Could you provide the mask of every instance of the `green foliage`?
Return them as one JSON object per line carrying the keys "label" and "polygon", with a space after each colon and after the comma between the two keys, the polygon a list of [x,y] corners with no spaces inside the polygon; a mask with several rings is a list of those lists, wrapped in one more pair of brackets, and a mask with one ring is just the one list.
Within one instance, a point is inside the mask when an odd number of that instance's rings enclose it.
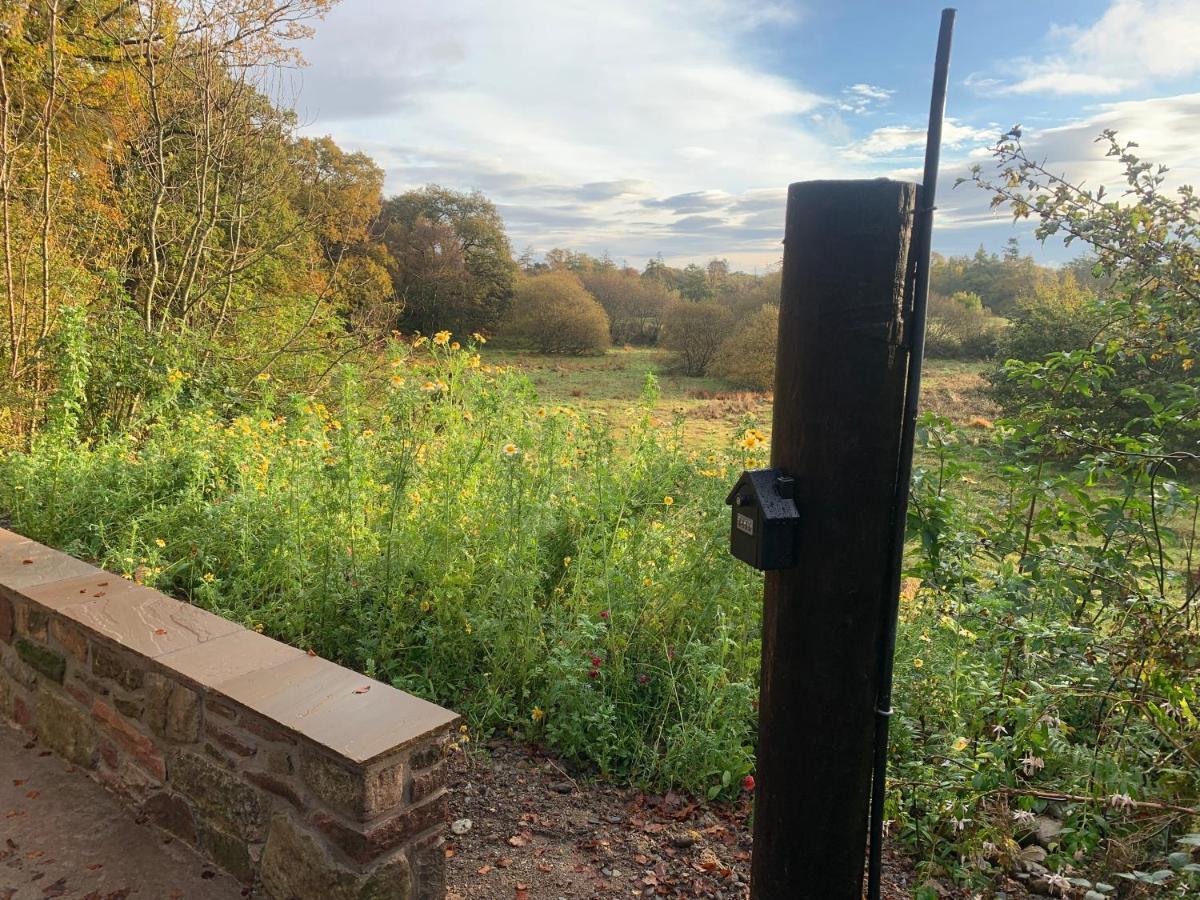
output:
{"label": "green foliage", "polygon": [[673,294],[658,281],[640,278],[636,273],[610,268],[585,273],[581,277],[586,288],[602,305],[609,318],[612,341],[618,344],[654,344],[658,338],[663,314],[673,298]]}
{"label": "green foliage", "polygon": [[480,192],[462,193],[434,184],[389,199],[384,203],[377,230],[396,263],[393,271],[394,291],[403,304],[403,323],[407,329],[427,334],[443,328],[462,333],[492,329],[502,320],[511,302],[517,269],[503,224],[495,205]]}
{"label": "green foliage", "polygon": [[578,278],[568,271],[554,271],[531,277],[524,277],[518,282],[512,310],[502,329],[502,337],[522,348],[531,348],[543,353],[564,353],[577,355],[602,351],[609,345],[609,320],[599,302],[585,290]]}
{"label": "green foliage", "polygon": [[775,366],[778,338],[778,324],[779,310],[777,306],[768,305],[762,307],[743,321],[723,342],[711,366],[713,373],[725,378],[737,385],[759,391],[770,391],[774,384]]}
{"label": "green foliage", "polygon": [[665,348],[676,352],[683,374],[695,377],[705,375],[721,346],[730,335],[733,323],[733,315],[725,308],[713,302],[679,301],[669,306],[664,316],[663,331],[660,344]]}
{"label": "green foliage", "polygon": [[[523,375],[483,366],[471,348],[455,350],[448,334],[413,349],[397,344],[387,375],[367,383],[353,369],[341,372],[337,412],[310,400],[274,397],[266,381],[261,404],[230,420],[178,397],[135,431],[84,444],[39,439],[29,453],[8,455],[0,465],[0,506],[21,532],[90,558],[217,612],[464,712],[478,730],[500,729],[543,742],[598,771],[652,785],[732,792],[751,769],[761,580],[728,559],[724,492],[744,460],[726,452],[700,460],[682,451],[677,434],[652,425],[648,410],[619,438],[570,409],[540,407]],[[642,402],[651,410],[657,390],[651,381]]]}
{"label": "green foliage", "polygon": [[947,297],[937,294],[930,294],[926,335],[926,353],[933,358],[986,359],[993,356],[1006,325],[1005,321],[984,307],[978,294],[962,291]]}

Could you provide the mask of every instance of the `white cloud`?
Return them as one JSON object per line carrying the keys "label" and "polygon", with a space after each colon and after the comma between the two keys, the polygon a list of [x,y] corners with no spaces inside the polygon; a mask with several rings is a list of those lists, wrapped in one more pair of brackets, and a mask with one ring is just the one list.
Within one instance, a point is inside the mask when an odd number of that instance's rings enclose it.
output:
{"label": "white cloud", "polygon": [[1041,59],[1019,58],[1012,60],[1016,80],[973,75],[966,83],[985,91],[1013,94],[1107,95],[1200,74],[1200,7],[1195,0],[1114,0],[1101,18],[1090,27],[1053,26],[1047,40],[1062,49]]}
{"label": "white cloud", "polygon": [[854,83],[843,90],[841,96],[834,104],[838,110],[860,114],[865,113],[886,102],[895,94],[894,90],[889,89],[866,83]]}
{"label": "white cloud", "polygon": [[[684,247],[683,232],[705,223],[677,223],[671,209],[641,205],[642,200],[675,197],[704,188],[734,196],[765,185],[847,173],[824,133],[807,117],[829,101],[747,61],[743,53],[745,29],[794,20],[797,4],[724,0],[612,0],[601,10],[591,4],[538,0],[481,4],[472,0],[415,0],[388,4],[346,0],[332,11],[303,50],[309,60],[298,110],[310,133],[332,132],[340,144],[370,153],[386,170],[389,192],[436,180],[457,188],[479,187],[509,209],[514,243],[555,241],[650,256],[658,249],[657,227]],[[545,227],[534,224],[536,206],[560,189],[622,181],[638,186],[615,197],[558,197],[571,208],[546,209]],[[688,245],[696,258],[717,250],[718,239],[694,237]],[[778,249],[759,239],[763,254],[778,256]],[[863,84],[872,102],[885,91]]]}
{"label": "white cloud", "polygon": [[[926,142],[926,129],[906,126],[885,126],[876,129],[860,141],[854,143],[843,150],[843,155],[850,160],[870,160],[882,157],[888,157],[905,150],[923,150]],[[948,117],[943,124],[943,147],[957,149],[969,144],[979,144],[994,140],[996,133],[995,129],[978,129]]]}
{"label": "white cloud", "polygon": [[[1125,187],[1119,165],[1104,155],[1108,144],[1096,142],[1101,130],[1117,130],[1119,140],[1137,142],[1136,152],[1142,159],[1169,167],[1165,184],[1167,191],[1184,184],[1200,184],[1200,159],[1194,150],[1200,140],[1200,93],[1103,104],[1093,115],[1072,123],[1047,128],[1023,130],[1022,142],[1031,158],[1044,161],[1050,171],[1063,175],[1071,182],[1095,189],[1104,184],[1110,197],[1120,197]],[[989,210],[990,195],[967,182],[953,189],[954,180],[967,175],[970,164],[979,163],[987,175],[993,171],[989,152],[969,152],[966,159],[953,160],[942,168],[938,189],[937,229],[942,232],[1011,223],[1011,215],[1006,208]],[[912,171],[894,171],[890,177],[920,178]]]}

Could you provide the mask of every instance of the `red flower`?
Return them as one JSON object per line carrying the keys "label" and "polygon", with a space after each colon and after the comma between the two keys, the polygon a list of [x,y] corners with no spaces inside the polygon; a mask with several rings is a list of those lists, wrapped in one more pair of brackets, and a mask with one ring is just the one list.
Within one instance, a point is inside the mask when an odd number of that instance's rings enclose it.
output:
{"label": "red flower", "polygon": [[744,777],[742,784],[744,792],[753,792],[756,784],[753,775],[748,775]]}
{"label": "red flower", "polygon": [[593,669],[588,672],[588,677],[594,679],[598,676],[599,672],[597,669]]}
{"label": "red flower", "polygon": [[591,663],[593,667],[598,668],[602,665],[602,659],[596,655],[591,658]]}
{"label": "red flower", "polygon": [[599,614],[601,618],[607,620],[610,616],[610,611],[606,609],[607,610],[602,610]]}
{"label": "red flower", "polygon": [[643,673],[639,675],[637,679],[638,683],[644,685],[649,683],[650,679],[648,675]]}

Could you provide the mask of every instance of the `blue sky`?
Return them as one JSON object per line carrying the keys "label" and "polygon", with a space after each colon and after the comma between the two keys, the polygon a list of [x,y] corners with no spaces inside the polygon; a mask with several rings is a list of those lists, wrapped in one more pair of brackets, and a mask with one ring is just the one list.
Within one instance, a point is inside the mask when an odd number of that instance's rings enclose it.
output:
{"label": "blue sky", "polygon": [[[563,246],[611,255],[639,267],[658,252],[675,264],[725,257],[740,269],[763,271],[779,261],[786,184],[811,178],[895,177],[918,181],[939,2],[790,2],[747,0],[341,0],[303,49],[309,63],[292,85],[306,134],[330,134],[345,147],[369,153],[385,168],[389,193],[431,181],[461,189],[481,189],[498,204],[516,249]],[[1092,140],[1108,126],[1141,143],[1144,156],[1170,165],[1175,182],[1197,182],[1200,156],[1200,0],[1049,0],[1031,5],[989,1],[959,3],[935,246],[943,253],[970,253],[981,243],[996,251],[1015,233],[1026,250],[1046,261],[1064,260],[1076,252],[1034,242],[1027,229],[988,209],[986,195],[968,185],[949,189],[972,162],[988,162],[987,146],[1012,124],[1023,124],[1027,147],[1076,181],[1111,182],[1113,173]]]}

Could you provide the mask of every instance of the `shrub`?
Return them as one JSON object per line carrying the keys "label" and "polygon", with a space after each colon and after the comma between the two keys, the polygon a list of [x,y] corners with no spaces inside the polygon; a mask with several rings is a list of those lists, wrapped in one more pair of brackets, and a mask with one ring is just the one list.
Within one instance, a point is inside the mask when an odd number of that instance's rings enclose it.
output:
{"label": "shrub", "polygon": [[778,306],[766,304],[743,321],[722,344],[712,364],[712,372],[740,386],[766,392],[773,388],[778,334]]}
{"label": "shrub", "polygon": [[973,292],[959,291],[948,297],[936,294],[930,294],[926,336],[926,353],[932,357],[963,359],[984,359],[992,357],[996,352],[998,342],[1005,328],[1005,320],[992,314],[982,303],[981,298]]}
{"label": "shrub", "polygon": [[666,348],[675,351],[684,374],[695,377],[705,375],[720,347],[730,334],[733,318],[729,310],[710,302],[678,301],[669,307],[664,317],[663,332],[659,343]]}
{"label": "shrub", "polygon": [[607,348],[609,341],[608,317],[599,302],[589,294],[575,275],[566,271],[554,271],[520,280],[517,287],[513,307],[503,332],[507,338],[543,353],[582,354],[600,352]]}
{"label": "shrub", "polygon": [[609,317],[612,342],[619,344],[632,343],[652,344],[657,340],[663,313],[673,297],[672,292],[660,283],[625,271],[598,270],[582,275],[585,287],[601,304]]}

